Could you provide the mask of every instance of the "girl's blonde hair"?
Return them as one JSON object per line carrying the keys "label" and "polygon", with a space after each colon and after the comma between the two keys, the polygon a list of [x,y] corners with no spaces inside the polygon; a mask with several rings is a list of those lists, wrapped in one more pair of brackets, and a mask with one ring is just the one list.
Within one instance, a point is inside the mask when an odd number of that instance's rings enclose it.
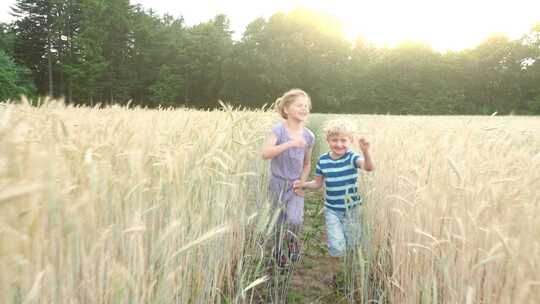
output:
{"label": "girl's blonde hair", "polygon": [[341,118],[337,119],[334,119],[327,122],[324,128],[325,133],[327,138],[338,135],[343,135],[347,136],[352,137],[356,131],[356,127],[354,123],[348,119]]}
{"label": "girl's blonde hair", "polygon": [[311,100],[308,94],[304,91],[300,89],[291,89],[283,94],[282,96],[276,99],[275,104],[275,108],[278,113],[285,119],[287,119],[287,114],[285,113],[285,109],[293,102],[299,97],[306,97],[308,101],[309,109],[311,109]]}

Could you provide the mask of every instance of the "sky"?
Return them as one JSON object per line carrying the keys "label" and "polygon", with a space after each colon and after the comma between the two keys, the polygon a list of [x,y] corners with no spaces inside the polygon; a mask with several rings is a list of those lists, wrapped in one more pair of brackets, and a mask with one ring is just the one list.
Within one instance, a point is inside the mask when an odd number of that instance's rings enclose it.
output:
{"label": "sky", "polygon": [[[148,9],[152,8],[159,14],[168,13],[176,17],[183,16],[188,26],[212,19],[215,15],[223,13],[229,17],[234,34],[233,38],[239,39],[247,24],[259,16],[267,18],[277,11],[289,11],[297,7],[302,7],[325,12],[343,21],[345,37],[353,41],[359,34],[366,40],[378,46],[394,46],[405,40],[427,43],[439,51],[458,50],[473,48],[493,33],[502,33],[514,39],[528,32],[534,24],[540,22],[540,0],[374,0],[368,1],[358,0],[354,1],[334,0],[271,0],[267,1],[213,0],[180,1],[176,0],[131,0],[131,4],[139,4]],[[16,0],[0,0],[0,21],[5,22],[13,19],[9,15],[9,6],[14,4]]]}

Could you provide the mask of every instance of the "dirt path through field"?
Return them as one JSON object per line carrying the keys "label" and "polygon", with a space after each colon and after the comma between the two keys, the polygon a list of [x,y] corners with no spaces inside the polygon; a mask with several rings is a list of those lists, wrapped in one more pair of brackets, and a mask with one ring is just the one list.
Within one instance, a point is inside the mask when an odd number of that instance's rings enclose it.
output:
{"label": "dirt path through field", "polygon": [[324,221],[324,217],[321,211],[322,206],[321,193],[309,193],[306,198],[305,207],[304,247],[303,249],[304,253],[301,261],[295,267],[288,296],[288,304],[321,303],[347,303],[331,283],[330,277],[338,271],[338,266],[335,261],[328,255],[326,247],[326,239]]}

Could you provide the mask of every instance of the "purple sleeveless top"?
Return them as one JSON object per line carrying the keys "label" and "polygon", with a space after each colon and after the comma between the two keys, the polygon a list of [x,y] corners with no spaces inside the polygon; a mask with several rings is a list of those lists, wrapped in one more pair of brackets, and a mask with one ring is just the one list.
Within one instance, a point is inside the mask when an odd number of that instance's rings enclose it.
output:
{"label": "purple sleeveless top", "polygon": [[[315,139],[313,133],[308,129],[304,127],[303,135],[306,145],[304,148],[291,148],[278,155],[271,160],[271,172],[273,178],[289,181],[299,180],[302,174],[305,154],[309,148],[313,147]],[[277,138],[276,146],[290,140],[290,138],[287,130],[282,121],[272,128],[272,131]]]}

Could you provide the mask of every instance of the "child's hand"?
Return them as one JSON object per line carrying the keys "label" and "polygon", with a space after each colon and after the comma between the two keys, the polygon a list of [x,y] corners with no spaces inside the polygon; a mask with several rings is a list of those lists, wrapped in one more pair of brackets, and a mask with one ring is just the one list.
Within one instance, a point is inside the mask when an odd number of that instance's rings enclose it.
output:
{"label": "child's hand", "polygon": [[293,182],[293,189],[303,189],[304,185],[304,184],[301,180],[297,180]]}
{"label": "child's hand", "polygon": [[304,184],[301,180],[297,180],[293,182],[293,191],[294,191],[296,195],[301,196],[303,197],[305,194],[303,189],[304,185]]}
{"label": "child's hand", "polygon": [[362,137],[357,140],[358,147],[363,151],[363,152],[369,150],[370,146],[370,143]]}
{"label": "child's hand", "polygon": [[303,148],[307,145],[306,144],[305,140],[301,137],[292,137],[290,141],[291,147],[296,148]]}

